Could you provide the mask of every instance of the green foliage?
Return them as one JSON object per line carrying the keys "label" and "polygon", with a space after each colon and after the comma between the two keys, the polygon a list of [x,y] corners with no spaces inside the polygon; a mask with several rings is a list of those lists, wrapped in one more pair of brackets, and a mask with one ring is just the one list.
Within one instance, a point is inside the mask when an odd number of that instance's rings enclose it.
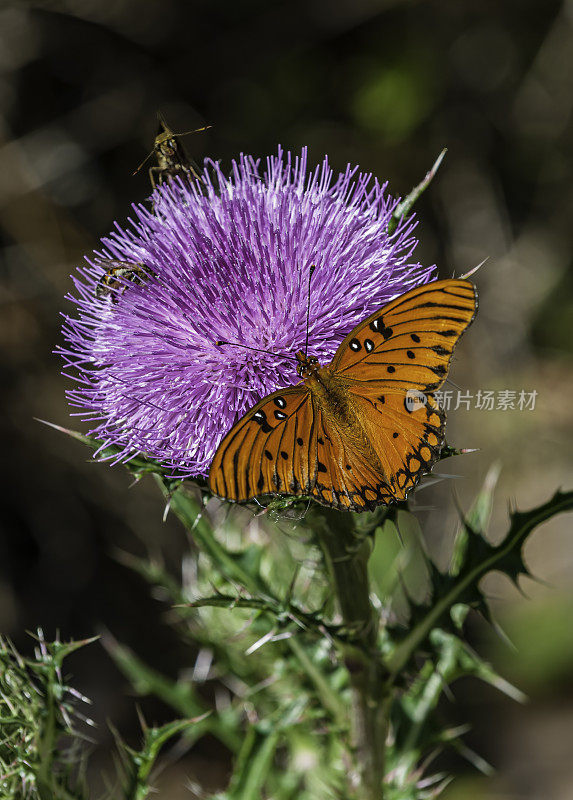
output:
{"label": "green foliage", "polygon": [[62,663],[69,654],[94,640],[64,643],[57,640],[51,643],[47,643],[39,630],[34,656],[24,659],[5,638],[0,638],[0,728],[2,735],[0,742],[0,798],[7,800],[18,798],[34,800],[81,800],[88,797],[84,774],[85,761],[81,754],[81,736],[76,726],[86,721],[77,709],[77,704],[89,702],[68,685],[62,674]]}
{"label": "green foliage", "polygon": [[241,744],[237,734],[238,728],[238,719],[233,711],[212,715],[208,707],[199,695],[196,686],[190,681],[172,680],[147,665],[128,648],[116,642],[111,635],[107,634],[103,638],[103,642],[118,666],[130,681],[135,691],[141,696],[152,695],[159,698],[177,714],[187,718],[193,718],[194,725],[186,731],[186,740],[191,743],[209,733],[215,736],[224,744],[234,750]]}
{"label": "green foliage", "polygon": [[[196,581],[191,594],[159,564],[128,557],[120,557],[172,602],[171,620],[182,634],[200,644],[197,665],[208,652],[214,667],[195,684],[191,680],[170,679],[147,666],[134,654],[106,634],[104,644],[140,696],[153,694],[171,706],[176,714],[200,714],[210,709],[201,698],[200,685],[222,678],[227,690],[225,707],[202,716],[188,736],[214,735],[236,756],[233,777],[226,792],[216,797],[231,800],[242,798],[335,798],[344,781],[344,732],[348,725],[349,690],[346,670],[333,659],[335,641],[345,642],[349,633],[329,619],[327,587],[316,552],[316,563],[304,563],[309,548],[296,538],[287,538],[268,520],[264,523],[271,537],[266,548],[249,541],[249,537],[229,520],[218,530],[200,499],[185,487],[181,487],[170,497],[170,510],[180,518],[196,543]],[[280,763],[289,765],[289,769],[276,769]]]}
{"label": "green foliage", "polygon": [[[216,800],[272,798],[276,800],[354,799],[365,743],[355,739],[356,700],[362,692],[370,693],[363,719],[375,739],[379,720],[388,726],[379,747],[386,752],[371,776],[383,765],[386,800],[428,800],[439,795],[451,778],[429,770],[433,758],[443,747],[452,747],[487,775],[492,768],[462,742],[467,727],[449,728],[440,721],[439,702],[461,676],[485,681],[518,702],[525,696],[496,673],[464,640],[463,623],[472,610],[493,621],[479,581],[493,569],[516,581],[527,572],[522,547],[536,527],[555,515],[573,508],[573,493],[558,492],[548,502],[528,512],[512,511],[506,535],[494,546],[487,535],[498,469],[493,467],[469,512],[460,514],[460,525],[448,569],[442,574],[425,553],[419,524],[405,502],[360,515],[343,514],[295,500],[273,501],[263,514],[255,518],[237,506],[222,519],[204,486],[168,480],[158,465],[138,456],[126,465],[136,478],[152,472],[171,511],[182,521],[192,545],[193,584],[169,572],[161,562],[120,554],[119,559],[142,576],[171,606],[169,619],[183,639],[199,647],[193,675],[166,676],[105,633],[104,644],[139,696],[157,696],[182,720],[155,730],[143,725],[143,744],[137,753],[120,743],[121,767],[115,791],[122,799],[141,800],[150,789],[151,769],[164,742],[181,733],[189,747],[206,735],[216,737],[233,759],[232,779]],[[51,752],[40,735],[36,748],[39,762]],[[379,797],[375,779],[368,797]],[[21,770],[22,752],[11,759]],[[463,452],[447,447],[445,457]],[[219,697],[215,705],[206,699],[210,694]],[[368,701],[377,709],[369,716]]]}
{"label": "green foliage", "polygon": [[[515,700],[524,702],[524,695],[501,677],[466,644],[461,633],[464,620],[471,609],[476,609],[491,622],[491,615],[479,583],[486,574],[494,570],[501,572],[517,584],[520,574],[529,575],[523,556],[523,546],[529,536],[540,524],[558,514],[573,509],[573,492],[558,492],[546,503],[528,512],[511,512],[509,531],[498,545],[492,545],[486,537],[498,468],[492,468],[469,513],[463,518],[447,574],[441,574],[429,559],[425,559],[430,583],[430,594],[423,603],[410,600],[410,618],[407,626],[389,625],[383,633],[383,643],[391,685],[403,686],[403,691],[395,692],[392,708],[393,742],[388,751],[388,765],[397,797],[430,798],[428,778],[423,778],[418,765],[447,742],[486,774],[492,770],[479,756],[468,749],[460,739],[465,729],[449,731],[437,724],[434,712],[448,686],[460,677],[469,676],[485,681]],[[446,776],[436,775],[431,792],[439,793],[445,785]]]}
{"label": "green foliage", "polygon": [[152,771],[160,752],[164,745],[172,739],[189,730],[193,731],[194,725],[201,720],[177,720],[157,728],[149,728],[140,714],[142,730],[142,744],[139,750],[128,747],[116,733],[116,740],[119,754],[118,765],[118,787],[121,797],[125,800],[144,800],[154,793],[152,782]]}
{"label": "green foliage", "polygon": [[[93,796],[86,778],[88,758],[87,740],[83,728],[94,724],[79,711],[78,706],[91,703],[71,686],[63,676],[63,662],[73,652],[95,641],[91,639],[66,643],[59,641],[47,642],[39,630],[34,657],[23,658],[8,640],[0,638],[0,790],[0,800],[90,800]],[[158,728],[149,728],[141,717],[143,740],[139,751],[129,747],[117,736],[117,774],[104,798],[127,800],[145,800],[153,790],[152,772],[161,750],[167,742],[185,732],[196,736],[195,728],[204,720],[200,718],[177,720]]]}
{"label": "green foliage", "polygon": [[[488,573],[495,570],[505,574],[517,585],[519,576],[530,574],[523,559],[522,548],[527,538],[539,524],[560,513],[573,509],[573,492],[557,492],[552,499],[543,505],[528,512],[513,512],[510,516],[510,529],[499,545],[492,545],[485,536],[486,530],[481,528],[479,506],[483,501],[483,492],[469,516],[462,519],[462,531],[453,554],[450,571],[443,575],[428,559],[427,564],[431,582],[431,595],[428,602],[420,604],[412,603],[412,614],[406,634],[393,651],[388,663],[391,674],[396,677],[408,664],[411,658],[422,648],[433,629],[439,626],[458,627],[463,610],[473,608],[482,613],[488,619],[492,619],[485,597],[479,586],[480,580]],[[400,636],[402,632],[396,629],[395,633]],[[477,527],[472,527],[472,520]]]}
{"label": "green foliage", "polygon": [[[278,560],[258,546],[258,557],[246,541],[235,551],[224,547],[200,503],[182,487],[172,496],[171,507],[191,532],[202,526],[196,544],[210,557],[205,566],[209,586],[218,590],[198,595],[183,605],[181,592],[171,593],[183,620],[187,609],[197,609],[203,616],[203,634],[218,627],[220,640],[227,641],[222,661],[248,684],[262,687],[247,701],[256,709],[245,735],[244,718],[237,712],[232,723],[243,746],[229,749],[236,753],[234,777],[227,793],[218,797],[232,800],[237,797],[290,797],[291,785],[296,797],[334,797],[343,790],[346,769],[343,750],[333,734],[344,734],[349,724],[349,685],[343,670],[325,669],[324,652],[331,664],[352,638],[352,632],[339,623],[325,588],[313,596],[298,590],[295,553],[297,542],[290,541]],[[508,533],[499,545],[492,545],[486,536],[497,472],[491,471],[471,510],[463,517],[448,571],[443,575],[424,554],[417,532],[417,523],[406,507],[386,509],[354,518],[356,541],[376,540],[372,561],[384,575],[408,574],[407,583],[427,587],[427,597],[413,599],[398,580],[377,586],[382,602],[394,603],[401,595],[403,611],[410,616],[407,624],[390,623],[380,630],[379,645],[388,678],[386,690],[392,697],[390,716],[391,736],[386,758],[388,798],[420,800],[437,796],[449,782],[449,775],[426,775],[430,756],[446,746],[453,747],[486,774],[492,769],[460,739],[467,728],[447,729],[438,722],[436,712],[441,697],[458,678],[471,676],[486,682],[516,700],[523,701],[524,695],[504,680],[467,645],[460,631],[471,608],[491,618],[479,582],[489,571],[499,570],[517,582],[519,574],[528,574],[522,555],[523,544],[538,525],[556,514],[573,508],[573,493],[558,493],[547,503],[527,513],[512,512]],[[295,780],[299,736],[310,742],[313,770],[301,773]],[[245,622],[249,623],[238,649],[229,638],[229,633]],[[317,529],[315,515],[324,513],[317,508],[303,520],[310,533]],[[282,536],[266,521],[272,551]],[[309,787],[321,768],[325,776],[320,789]],[[245,697],[235,696],[233,708],[245,708]],[[280,763],[288,763],[288,770],[278,770]],[[272,564],[272,580],[265,573]],[[271,677],[267,686],[263,674]]]}

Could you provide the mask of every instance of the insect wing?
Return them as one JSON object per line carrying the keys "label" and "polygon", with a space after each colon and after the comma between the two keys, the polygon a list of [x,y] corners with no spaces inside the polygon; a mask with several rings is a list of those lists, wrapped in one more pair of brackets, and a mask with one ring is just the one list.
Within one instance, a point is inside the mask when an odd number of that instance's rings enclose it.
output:
{"label": "insect wing", "polygon": [[418,287],[399,297],[369,317],[352,331],[340,345],[331,364],[333,371],[352,382],[383,384],[399,389],[427,392],[435,391],[445,380],[455,345],[475,317],[477,301],[474,285],[467,281],[454,279],[434,282]]}
{"label": "insect wing", "polygon": [[309,492],[315,482],[317,469],[316,444],[316,419],[309,391],[305,385],[280,390],[270,395],[256,405],[237,422],[220,444],[211,465],[209,477],[209,487],[214,494],[235,502],[244,502],[258,496],[281,493],[304,494]]}

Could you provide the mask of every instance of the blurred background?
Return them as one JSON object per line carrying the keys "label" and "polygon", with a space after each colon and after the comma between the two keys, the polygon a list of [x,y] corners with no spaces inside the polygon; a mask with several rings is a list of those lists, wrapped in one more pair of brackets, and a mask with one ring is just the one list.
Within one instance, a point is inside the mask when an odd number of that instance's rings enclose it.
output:
{"label": "blurred background", "polygon": [[[227,165],[241,151],[264,157],[281,145],[296,151],[308,144],[312,163],[328,153],[332,166],[343,169],[349,161],[389,182],[392,194],[403,195],[422,178],[444,146],[449,152],[435,182],[418,204],[419,260],[438,264],[441,277],[461,274],[487,258],[477,277],[481,315],[461,345],[453,372],[454,410],[457,387],[475,396],[469,407],[450,412],[449,443],[480,451],[442,463],[437,471],[458,476],[417,492],[416,500],[431,552],[443,564],[455,530],[454,494],[467,507],[493,461],[502,465],[492,528],[494,538],[505,532],[508,501],[523,509],[545,501],[557,487],[572,488],[573,432],[573,3],[527,0],[318,0],[263,2],[164,0],[20,0],[0,8],[0,317],[3,471],[0,528],[0,629],[25,651],[32,646],[25,632],[43,626],[47,636],[85,638],[106,628],[163,672],[173,674],[189,656],[164,620],[165,607],[150,595],[146,585],[116,559],[116,551],[158,552],[176,565],[187,544],[175,520],[161,521],[163,504],[151,481],[130,488],[127,473],[88,461],[87,449],[35,421],[34,417],[70,425],[59,361],[51,352],[60,342],[60,312],[71,310],[63,295],[71,289],[70,274],[105,233],[150,194],[147,170],[131,175],[153,145],[158,108],[176,132],[211,124],[212,130],[185,138],[185,147],[199,163],[207,154]],[[459,777],[445,795],[447,800],[516,798],[573,799],[573,543],[570,518],[561,517],[544,526],[526,547],[529,568],[547,583],[522,582],[527,600],[505,581],[491,576],[486,586],[497,616],[516,649],[478,625],[473,634],[498,669],[531,697],[523,707],[471,682],[460,685],[448,713],[453,721],[471,720],[468,742],[498,769],[495,777],[485,780],[461,759],[451,763]],[[139,724],[124,680],[100,645],[92,645],[69,661],[78,687],[95,701],[97,758],[104,762],[110,747],[109,720],[130,740]],[[533,410],[475,408],[477,391],[537,392]],[[224,759],[207,740],[194,751],[192,770],[220,786]],[[170,772],[161,797],[183,798],[184,773]],[[163,709],[143,705],[150,720],[162,722]]]}

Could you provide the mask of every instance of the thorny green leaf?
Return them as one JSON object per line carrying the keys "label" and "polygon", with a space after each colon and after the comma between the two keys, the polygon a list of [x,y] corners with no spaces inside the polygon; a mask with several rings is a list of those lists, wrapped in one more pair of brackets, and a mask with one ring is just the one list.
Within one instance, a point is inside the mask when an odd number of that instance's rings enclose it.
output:
{"label": "thorny green leaf", "polygon": [[148,727],[140,714],[143,736],[143,741],[140,749],[136,750],[126,745],[114,730],[114,733],[121,760],[120,780],[123,800],[144,800],[155,791],[151,785],[153,780],[152,772],[162,749],[167,742],[180,734],[188,734],[193,737],[195,726],[201,724],[203,717],[196,719],[177,720],[166,724],[160,727]]}
{"label": "thorny green leaf", "polygon": [[[455,574],[443,574],[428,560],[432,590],[429,602],[425,604],[413,604],[410,626],[404,638],[396,646],[387,663],[390,673],[395,678],[401,673],[415,653],[425,644],[432,630],[446,623],[451,609],[461,603],[477,609],[489,619],[489,611],[485,597],[479,587],[480,579],[489,572],[495,570],[502,572],[516,583],[520,574],[530,574],[523,560],[522,548],[529,535],[543,522],[560,513],[573,509],[573,492],[557,492],[550,501],[528,512],[512,512],[510,519],[510,528],[504,540],[499,545],[492,545],[482,533],[473,530],[465,518],[463,524],[467,533],[467,542],[463,556],[459,556]],[[399,636],[397,628],[395,634]]]}
{"label": "thorny green leaf", "polygon": [[9,640],[0,637],[0,724],[3,732],[0,741],[0,799],[9,800],[18,797],[33,800],[83,800],[89,796],[85,780],[85,751],[82,746],[83,734],[78,731],[80,725],[91,722],[79,712],[78,704],[89,702],[64,681],[61,671],[63,661],[72,652],[90,643],[93,639],[77,642],[46,641],[40,630],[36,637],[37,645],[34,657],[24,658],[15,649]]}

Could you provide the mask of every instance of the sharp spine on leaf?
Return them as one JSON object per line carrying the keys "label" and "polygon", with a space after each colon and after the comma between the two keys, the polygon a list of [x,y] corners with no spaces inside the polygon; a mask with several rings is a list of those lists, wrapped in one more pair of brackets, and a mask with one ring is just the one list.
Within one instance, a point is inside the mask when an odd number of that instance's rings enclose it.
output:
{"label": "sharp spine on leaf", "polygon": [[[520,574],[530,574],[522,556],[522,548],[529,535],[540,524],[557,514],[567,510],[573,510],[573,492],[563,493],[557,492],[550,501],[529,512],[514,512],[511,516],[509,531],[503,540],[497,545],[490,544],[468,518],[471,513],[462,517],[466,538],[464,551],[459,554],[459,560],[455,570],[442,574],[435,568],[429,569],[433,593],[425,608],[413,604],[410,632],[397,641],[394,651],[387,660],[387,665],[393,681],[425,644],[432,631],[449,624],[447,616],[455,604],[467,605],[477,610],[493,625],[497,627],[485,597],[479,587],[479,582],[483,576],[494,570],[501,571],[516,582]],[[482,503],[482,508],[474,508],[477,524],[484,528],[487,522],[488,510]],[[493,471],[489,471],[485,501],[492,492]]]}
{"label": "sharp spine on leaf", "polygon": [[489,260],[489,256],[484,259],[477,265],[471,269],[466,273],[460,276],[460,279],[464,280],[467,279],[473,275]]}

